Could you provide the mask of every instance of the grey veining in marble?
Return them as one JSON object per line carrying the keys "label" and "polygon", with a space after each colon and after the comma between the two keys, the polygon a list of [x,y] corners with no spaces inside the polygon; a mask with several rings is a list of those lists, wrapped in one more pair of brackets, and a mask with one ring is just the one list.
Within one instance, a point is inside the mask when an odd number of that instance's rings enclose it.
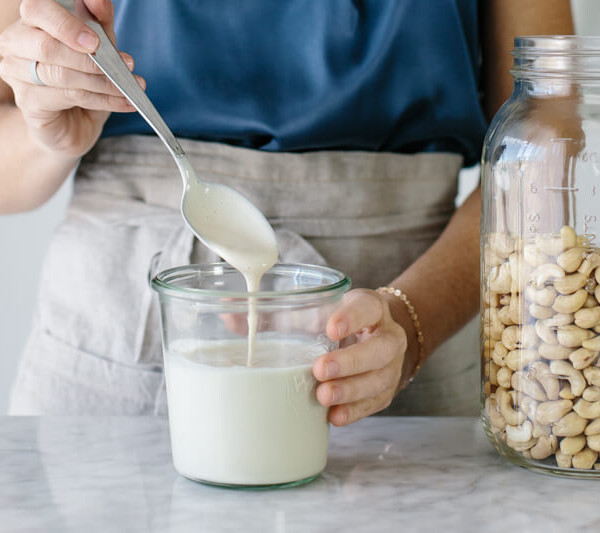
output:
{"label": "grey veining in marble", "polygon": [[111,532],[147,531],[188,532],[238,531],[267,533],[416,531],[499,532],[541,532],[600,531],[599,484],[594,481],[560,479],[515,468],[498,457],[486,438],[478,420],[469,418],[370,418],[346,428],[333,429],[327,470],[319,479],[304,487],[265,491],[241,491],[200,485],[178,476],[172,467],[166,418],[136,417],[62,417],[20,418],[0,417],[0,532],[36,531]]}

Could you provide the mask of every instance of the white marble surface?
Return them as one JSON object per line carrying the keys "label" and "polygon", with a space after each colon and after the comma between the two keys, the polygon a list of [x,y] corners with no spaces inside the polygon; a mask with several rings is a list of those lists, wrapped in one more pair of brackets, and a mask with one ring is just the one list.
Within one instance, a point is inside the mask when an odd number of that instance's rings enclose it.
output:
{"label": "white marble surface", "polygon": [[268,533],[317,532],[443,531],[472,532],[542,532],[600,531],[600,485],[593,481],[561,479],[529,472],[510,465],[497,455],[485,437],[479,421],[473,418],[370,418],[346,428],[333,429],[327,470],[319,479],[304,487],[265,491],[242,491],[204,486],[178,476],[171,463],[167,421],[163,418],[139,417],[62,417],[22,418],[0,417],[0,533],[27,531],[120,532],[138,531],[199,532],[239,531]]}

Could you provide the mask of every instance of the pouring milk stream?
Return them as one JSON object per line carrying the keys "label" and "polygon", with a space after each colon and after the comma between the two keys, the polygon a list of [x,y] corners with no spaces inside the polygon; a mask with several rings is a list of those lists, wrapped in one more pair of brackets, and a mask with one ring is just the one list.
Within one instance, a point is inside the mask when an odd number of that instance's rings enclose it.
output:
{"label": "pouring milk stream", "polygon": [[[200,182],[187,158],[175,158],[180,171],[185,177],[186,188],[182,202],[182,212],[187,222],[204,243],[243,275],[249,293],[258,291],[262,276],[277,262],[278,250],[274,232],[266,219],[254,205],[234,190],[226,186],[214,183]],[[258,321],[255,299],[249,297],[248,322],[248,351],[247,366],[252,366]]]}

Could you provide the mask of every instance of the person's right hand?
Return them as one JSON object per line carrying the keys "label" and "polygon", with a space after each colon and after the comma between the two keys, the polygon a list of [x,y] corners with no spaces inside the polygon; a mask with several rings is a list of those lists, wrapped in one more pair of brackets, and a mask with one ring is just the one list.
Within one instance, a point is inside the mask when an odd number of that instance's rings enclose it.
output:
{"label": "person's right hand", "polygon": [[[99,42],[97,35],[86,25],[53,0],[23,0],[20,6],[20,19],[0,34],[0,76],[12,89],[16,104],[23,114],[31,137],[44,148],[69,158],[78,158],[90,150],[99,137],[103,126],[111,112],[130,112],[135,110],[86,54],[97,49]],[[113,6],[111,0],[85,0],[86,5],[102,25],[114,42],[113,21]],[[37,73],[44,86],[35,85],[30,73],[32,61],[38,61]],[[120,53],[129,67],[133,71],[133,59],[125,53]],[[145,88],[145,81],[137,76],[139,84]]]}

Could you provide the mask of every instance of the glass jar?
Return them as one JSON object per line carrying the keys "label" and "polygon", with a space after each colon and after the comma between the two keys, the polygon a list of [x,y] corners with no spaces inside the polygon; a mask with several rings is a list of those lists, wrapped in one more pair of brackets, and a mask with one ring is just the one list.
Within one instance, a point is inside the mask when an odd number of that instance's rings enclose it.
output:
{"label": "glass jar", "polygon": [[[228,486],[278,486],[308,482],[325,469],[329,431],[326,408],[318,403],[315,393],[316,382],[312,374],[312,365],[319,356],[338,347],[325,334],[327,321],[350,286],[350,280],[340,272],[326,267],[303,265],[276,265],[263,276],[259,293],[247,293],[244,280],[240,273],[225,263],[177,267],[160,273],[152,281],[152,287],[159,293],[170,431],[174,466],[181,475],[197,481]],[[257,315],[257,334],[250,354],[248,338],[249,311]]]}
{"label": "glass jar", "polygon": [[481,293],[482,417],[485,430],[498,452],[513,463],[534,470],[575,477],[599,477],[600,427],[600,257],[598,234],[600,218],[600,38],[567,36],[516,37],[514,52],[514,92],[495,117],[487,133],[482,160]]}

